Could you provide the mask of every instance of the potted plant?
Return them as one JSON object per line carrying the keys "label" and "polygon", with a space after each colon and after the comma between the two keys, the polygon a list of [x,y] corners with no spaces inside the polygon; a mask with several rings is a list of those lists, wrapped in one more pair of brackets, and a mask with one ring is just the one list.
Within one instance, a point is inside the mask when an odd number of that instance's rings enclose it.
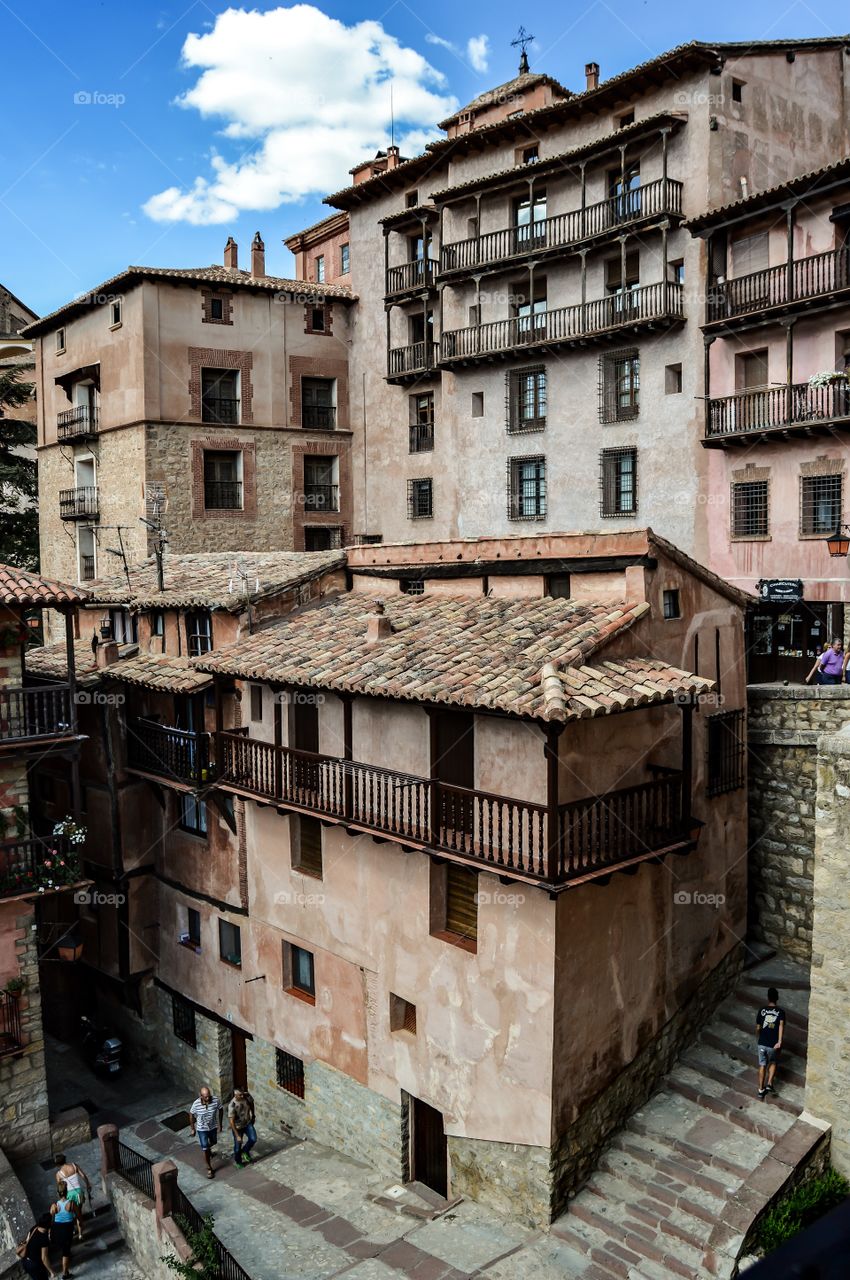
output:
{"label": "potted plant", "polygon": [[824,370],[811,375],[809,379],[809,385],[813,387],[836,385],[845,385],[848,381],[848,370]]}
{"label": "potted plant", "polygon": [[11,978],[6,982],[4,989],[7,994],[15,998],[19,998],[24,990],[25,980],[19,975]]}

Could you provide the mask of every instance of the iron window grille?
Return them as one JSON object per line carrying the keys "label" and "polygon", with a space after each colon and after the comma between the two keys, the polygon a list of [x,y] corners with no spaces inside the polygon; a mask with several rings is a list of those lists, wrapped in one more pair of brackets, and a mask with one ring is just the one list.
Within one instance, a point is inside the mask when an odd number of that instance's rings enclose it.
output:
{"label": "iron window grille", "polygon": [[603,354],[599,360],[599,417],[602,424],[634,419],[639,414],[640,360],[638,349],[628,349]]}
{"label": "iron window grille", "polygon": [[637,514],[637,449],[632,446],[602,450],[600,454],[600,515],[605,518]]}
{"label": "iron window grille", "polygon": [[508,458],[507,469],[507,496],[508,518],[512,520],[543,520],[547,513],[546,472],[546,461],[544,456]]}
{"label": "iron window grille", "polygon": [[173,1029],[175,1036],[194,1049],[197,1047],[195,1008],[180,995],[172,994],[172,1005]]}
{"label": "iron window grille", "polygon": [[343,544],[343,526],[306,526],[304,530],[305,551],[318,551],[341,548]]}
{"label": "iron window grille", "polygon": [[276,1053],[276,1080],[279,1087],[302,1099],[305,1097],[304,1062],[284,1050],[277,1048]]}
{"label": "iron window grille", "polygon": [[707,792],[710,797],[739,789],[745,785],[745,767],[746,749],[744,708],[730,711],[720,712],[707,717],[707,745],[708,763]]}
{"label": "iron window grille", "polygon": [[756,538],[769,536],[769,491],[768,480],[733,483],[731,487],[732,502],[731,506],[732,536],[738,538]]}
{"label": "iron window grille", "polygon": [[424,595],[425,589],[425,584],[423,579],[409,579],[405,578],[400,580],[400,591],[404,594],[415,596],[419,596]]}
{"label": "iron window grille", "polygon": [[535,432],[545,429],[547,418],[547,375],[544,365],[534,367],[509,371],[506,376],[507,402],[507,428],[509,433]]}
{"label": "iron window grille", "polygon": [[203,455],[204,473],[204,505],[206,510],[236,510],[242,508],[242,483],[239,477],[241,454],[237,451],[223,451],[205,450]]}
{"label": "iron window grille", "polygon": [[409,519],[425,519],[433,517],[433,480],[430,476],[407,480],[407,506]]}
{"label": "iron window grille", "polygon": [[237,394],[239,383],[239,373],[235,370],[209,369],[201,370],[201,421],[221,425],[235,425],[239,423],[240,401]]}
{"label": "iron window grille", "polygon": [[803,476],[800,481],[800,534],[804,536],[830,535],[841,522],[842,512],[842,487],[843,476],[839,474],[818,476]]}

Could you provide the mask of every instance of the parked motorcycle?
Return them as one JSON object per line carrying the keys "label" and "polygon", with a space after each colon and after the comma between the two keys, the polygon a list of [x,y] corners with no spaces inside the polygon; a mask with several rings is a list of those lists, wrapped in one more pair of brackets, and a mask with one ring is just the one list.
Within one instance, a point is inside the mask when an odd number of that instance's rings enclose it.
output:
{"label": "parked motorcycle", "polygon": [[106,1035],[94,1020],[84,1015],[81,1019],[81,1027],[83,1035],[82,1044],[84,1058],[96,1073],[108,1076],[118,1075],[122,1068],[122,1058],[123,1048],[121,1040],[116,1037]]}

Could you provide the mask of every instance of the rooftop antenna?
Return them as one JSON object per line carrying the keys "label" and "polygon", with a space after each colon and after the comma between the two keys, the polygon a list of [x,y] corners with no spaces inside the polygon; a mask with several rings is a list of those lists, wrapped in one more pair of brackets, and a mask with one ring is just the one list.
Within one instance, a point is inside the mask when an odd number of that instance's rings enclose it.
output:
{"label": "rooftop antenna", "polygon": [[128,560],[123,540],[123,532],[126,527],[118,525],[114,526],[102,525],[97,528],[99,533],[110,531],[116,532],[118,536],[119,548],[106,548],[107,552],[116,556],[121,559],[127,584],[128,592],[132,591]]}
{"label": "rooftop antenna", "polygon": [[511,42],[512,47],[521,47],[521,52],[519,70],[519,75],[528,74],[530,69],[526,48],[535,38],[532,34],[527,33],[524,26],[520,26],[518,31],[517,38]]}
{"label": "rooftop antenna", "polygon": [[394,107],[393,84],[391,80],[390,85],[390,100],[391,122],[391,147],[394,147]]}
{"label": "rooftop antenna", "polygon": [[156,497],[152,505],[152,520],[141,516],[139,521],[154,534],[153,549],[156,562],[158,588],[159,592],[164,592],[164,550],[169,541],[168,535],[162,523],[160,503]]}
{"label": "rooftop antenna", "polygon": [[228,585],[229,594],[234,592],[234,578],[241,580],[244,601],[247,614],[249,635],[253,630],[253,621],[250,598],[251,589],[249,585],[250,578],[254,577],[254,591],[258,594],[260,587],[260,581],[259,576],[256,572],[252,572],[237,561],[234,560]]}

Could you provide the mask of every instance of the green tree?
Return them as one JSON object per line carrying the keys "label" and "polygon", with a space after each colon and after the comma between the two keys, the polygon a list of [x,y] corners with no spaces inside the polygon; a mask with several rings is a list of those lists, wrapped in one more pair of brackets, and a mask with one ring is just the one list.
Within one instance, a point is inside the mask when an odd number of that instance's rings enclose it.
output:
{"label": "green tree", "polygon": [[37,497],[37,464],[35,456],[37,433],[35,425],[18,417],[15,411],[30,403],[34,390],[33,384],[22,380],[19,368],[0,368],[0,561],[29,569],[37,569],[39,560],[39,539]]}

